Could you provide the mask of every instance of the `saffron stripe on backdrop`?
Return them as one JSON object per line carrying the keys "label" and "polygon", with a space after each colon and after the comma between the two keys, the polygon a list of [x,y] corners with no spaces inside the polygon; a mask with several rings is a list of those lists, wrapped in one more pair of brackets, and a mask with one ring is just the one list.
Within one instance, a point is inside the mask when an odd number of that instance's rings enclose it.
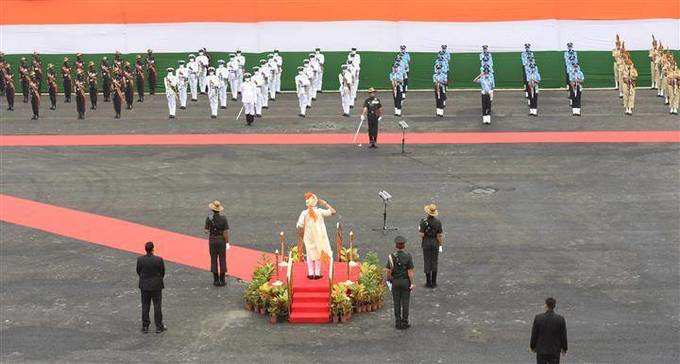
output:
{"label": "saffron stripe on backdrop", "polygon": [[[198,238],[113,218],[0,194],[0,221],[15,224],[90,243],[138,254],[144,254],[144,242],[154,241],[158,255],[169,261],[204,270],[210,270],[210,259],[205,238]],[[270,261],[274,261],[275,255],[256,250],[232,245],[227,255],[228,275],[249,281],[252,277],[252,272],[264,254]],[[273,248],[279,240],[274,238]]]}
{"label": "saffron stripe on backdrop", "polygon": [[[49,147],[72,146],[157,146],[170,145],[174,146],[223,145],[352,145],[353,134],[229,134],[141,135],[137,134],[121,135],[0,135],[0,147]],[[406,138],[408,145],[421,144],[497,144],[558,143],[680,143],[680,130],[668,131],[590,131],[556,132],[476,132],[408,133]],[[381,133],[380,144],[400,144],[402,139],[401,133]],[[368,137],[362,133],[358,139],[357,143],[367,143]]]}
{"label": "saffron stripe on backdrop", "polygon": [[124,24],[200,22],[231,22],[244,23],[294,21],[308,22],[370,20],[387,21],[460,22],[532,20],[551,19],[590,20],[655,19],[680,19],[680,3],[676,0],[557,0],[491,0],[481,3],[476,0],[371,0],[325,0],[311,1],[289,0],[206,0],[198,1],[174,0],[54,0],[33,1],[25,0],[3,0],[0,4],[0,24]]}

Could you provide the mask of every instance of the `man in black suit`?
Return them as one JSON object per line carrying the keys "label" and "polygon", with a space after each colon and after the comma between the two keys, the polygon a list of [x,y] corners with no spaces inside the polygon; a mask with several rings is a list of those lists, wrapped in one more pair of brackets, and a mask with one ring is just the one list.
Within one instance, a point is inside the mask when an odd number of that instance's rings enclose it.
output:
{"label": "man in black suit", "polygon": [[139,277],[139,287],[141,291],[142,311],[142,332],[147,334],[150,323],[149,313],[152,300],[154,308],[154,322],[156,326],[156,333],[160,333],[168,329],[163,325],[162,316],[162,290],[164,287],[163,280],[165,272],[164,262],[162,258],[154,255],[154,246],[153,242],[147,242],[145,246],[146,255],[138,257],[136,270]]}
{"label": "man in black suit", "polygon": [[565,319],[560,315],[555,313],[556,300],[551,297],[546,299],[545,304],[546,312],[535,316],[533,324],[530,346],[530,351],[537,353],[537,364],[559,364],[560,358],[560,352],[565,356],[567,352],[567,333]]}

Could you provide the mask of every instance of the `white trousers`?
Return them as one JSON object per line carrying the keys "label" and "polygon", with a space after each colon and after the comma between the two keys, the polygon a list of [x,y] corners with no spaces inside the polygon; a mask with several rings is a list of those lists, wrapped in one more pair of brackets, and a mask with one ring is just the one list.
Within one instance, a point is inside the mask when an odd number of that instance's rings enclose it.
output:
{"label": "white trousers", "polygon": [[307,91],[307,95],[306,101],[307,99],[307,105],[310,106],[312,105],[312,99],[314,92],[313,93],[311,86],[308,92]]}
{"label": "white trousers", "polygon": [[276,85],[275,90],[277,92],[281,92],[281,77],[282,73],[280,72],[276,74],[275,81]]}
{"label": "white trousers", "polygon": [[342,107],[344,115],[345,114],[349,114],[350,112],[350,106],[352,103],[351,91],[348,89],[342,89],[340,92]]}
{"label": "white trousers", "polygon": [[187,101],[187,83],[180,80],[179,85],[179,96],[180,106],[182,107],[186,107]]}
{"label": "white trousers", "polygon": [[269,96],[271,99],[275,99],[276,95],[277,87],[276,83],[276,79],[274,76],[273,81],[273,82],[269,84],[268,91],[269,89]]}
{"label": "white trousers", "polygon": [[261,115],[262,113],[262,108],[263,104],[262,99],[263,96],[262,93],[258,87],[256,98],[255,107],[255,112],[257,115]]}
{"label": "white trousers", "polygon": [[299,105],[300,109],[300,114],[305,115],[306,111],[306,107],[308,104],[308,95],[305,93],[301,93],[303,94],[298,94]]}
{"label": "white trousers", "polygon": [[238,85],[238,78],[236,77],[232,78],[234,79],[229,79],[229,83],[230,89],[232,95],[232,99],[237,99],[238,95],[239,86]]}
{"label": "white trousers", "polygon": [[321,71],[317,74],[317,78],[315,80],[316,82],[315,89],[318,91],[322,90],[323,75],[323,71]]}
{"label": "white trousers", "polygon": [[206,74],[205,71],[200,71],[198,76],[199,86],[200,92],[205,93],[207,90]]}
{"label": "white trousers", "polygon": [[354,81],[352,85],[352,100],[353,98],[352,104],[354,104],[354,100],[355,100],[357,95],[359,82],[359,75],[358,72],[355,76]]}
{"label": "white trousers", "polygon": [[197,90],[198,84],[198,79],[197,75],[191,74],[189,76],[189,83],[190,87],[191,97],[192,100],[196,100],[198,96],[198,88]]}
{"label": "white trousers", "polygon": [[243,103],[244,111],[245,114],[248,115],[255,115],[255,103]]}
{"label": "white trousers", "polygon": [[218,93],[214,91],[212,91],[208,93],[209,102],[211,111],[211,115],[216,116],[217,116],[218,104]]}
{"label": "white trousers", "polygon": [[314,79],[310,81],[311,85],[310,90],[311,90],[311,94],[310,97],[314,99],[316,99],[318,90],[317,88],[318,82],[318,74]]}
{"label": "white trousers", "polygon": [[308,258],[306,259],[308,274],[310,276],[316,275],[317,276],[321,276],[321,264],[322,264],[320,260],[312,260]]}
{"label": "white trousers", "polygon": [[227,83],[225,82],[220,82],[219,90],[219,94],[220,106],[222,107],[226,107],[227,105]]}
{"label": "white trousers", "polygon": [[269,85],[264,85],[261,90],[262,98],[262,106],[264,107],[268,107],[269,91]]}
{"label": "white trousers", "polygon": [[175,93],[171,92],[166,93],[166,94],[169,112],[169,115],[174,116],[175,116],[176,112],[176,97]]}

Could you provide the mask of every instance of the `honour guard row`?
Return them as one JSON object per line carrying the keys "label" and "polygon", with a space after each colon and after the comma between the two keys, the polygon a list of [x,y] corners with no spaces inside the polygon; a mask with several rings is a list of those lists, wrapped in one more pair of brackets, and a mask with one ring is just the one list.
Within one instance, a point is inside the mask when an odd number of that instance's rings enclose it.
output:
{"label": "honour guard row", "polygon": [[674,57],[671,51],[664,48],[662,44],[652,37],[652,46],[649,52],[650,65],[652,80],[651,88],[658,90],[657,96],[664,98],[664,103],[669,106],[669,113],[677,116],[680,105],[680,70]]}
{"label": "honour guard row", "polygon": [[304,118],[306,115],[306,110],[312,107],[312,101],[316,100],[318,93],[322,92],[322,85],[325,61],[325,57],[321,52],[320,48],[316,48],[314,53],[308,54],[308,58],[304,59],[302,65],[297,67],[298,74],[294,77],[296,92],[298,98],[300,111],[299,116]]}

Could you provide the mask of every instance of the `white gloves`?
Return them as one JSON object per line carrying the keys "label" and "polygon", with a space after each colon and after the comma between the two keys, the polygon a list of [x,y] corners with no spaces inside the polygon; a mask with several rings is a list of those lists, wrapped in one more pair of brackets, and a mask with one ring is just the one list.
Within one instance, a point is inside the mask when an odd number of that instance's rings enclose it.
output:
{"label": "white gloves", "polygon": [[365,121],[366,119],[364,115],[361,115],[361,121]]}
{"label": "white gloves", "polygon": [[443,251],[443,247],[441,244],[439,247],[439,252],[442,253]]}

